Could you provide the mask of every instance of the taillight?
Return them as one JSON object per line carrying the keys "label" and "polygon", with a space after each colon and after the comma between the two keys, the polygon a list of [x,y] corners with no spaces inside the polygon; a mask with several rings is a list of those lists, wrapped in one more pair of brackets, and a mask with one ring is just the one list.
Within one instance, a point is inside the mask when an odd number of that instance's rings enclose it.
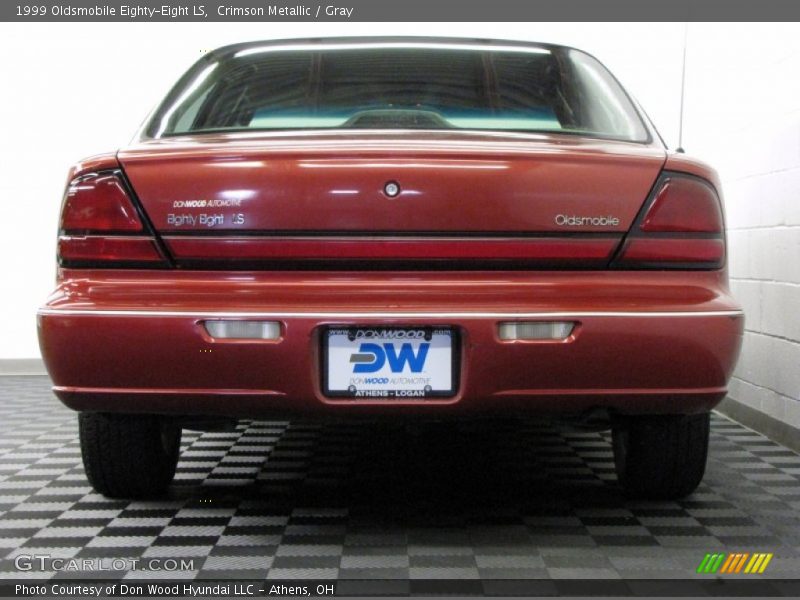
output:
{"label": "taillight", "polygon": [[67,187],[62,207],[58,245],[58,258],[60,266],[71,267],[148,266],[157,266],[165,262],[153,236],[148,232],[118,171],[85,174],[72,180]]}
{"label": "taillight", "polygon": [[716,269],[724,265],[725,253],[724,224],[720,200],[713,186],[704,180],[691,175],[666,172],[661,176],[645,206],[644,210],[633,226],[612,266],[619,268],[693,269]]}

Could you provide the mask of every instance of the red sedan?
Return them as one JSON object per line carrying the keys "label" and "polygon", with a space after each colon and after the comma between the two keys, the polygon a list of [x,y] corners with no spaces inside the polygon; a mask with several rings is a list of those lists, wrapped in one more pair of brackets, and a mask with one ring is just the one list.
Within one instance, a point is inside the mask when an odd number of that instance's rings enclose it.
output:
{"label": "red sedan", "polygon": [[431,418],[552,414],[612,427],[618,477],[630,494],[673,498],[691,493],[703,477],[709,436],[709,411],[723,398],[742,343],[743,314],[728,290],[725,239],[719,179],[705,163],[668,151],[645,115],[598,60],[573,48],[527,43],[417,38],[350,38],[239,44],[208,53],[180,79],[128,148],[83,160],[71,170],[60,216],[57,288],[37,314],[41,349],[58,398],[79,413],[81,444],[87,475],[94,488],[108,496],[146,496],[164,491],[175,473],[181,428],[216,428],[239,418],[342,417]]}

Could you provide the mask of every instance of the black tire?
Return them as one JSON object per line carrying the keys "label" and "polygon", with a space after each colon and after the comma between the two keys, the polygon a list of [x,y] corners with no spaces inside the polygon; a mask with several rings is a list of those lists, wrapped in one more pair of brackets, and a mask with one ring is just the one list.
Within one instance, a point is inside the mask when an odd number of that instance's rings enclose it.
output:
{"label": "black tire", "polygon": [[79,413],[79,433],[84,467],[88,480],[94,489],[105,496],[115,498],[141,498],[157,496],[163,494],[174,477],[180,449],[181,428],[166,418],[150,415]]}
{"label": "black tire", "polygon": [[646,416],[628,417],[615,425],[612,432],[615,463],[618,480],[628,494],[635,497],[657,499],[676,499],[686,496],[695,490],[704,476],[709,442],[710,414],[680,416]]}

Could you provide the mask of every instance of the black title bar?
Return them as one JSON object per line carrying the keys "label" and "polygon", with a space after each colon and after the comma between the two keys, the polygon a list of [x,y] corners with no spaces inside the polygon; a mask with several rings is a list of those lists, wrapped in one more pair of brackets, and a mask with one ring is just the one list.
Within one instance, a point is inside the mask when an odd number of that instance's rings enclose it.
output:
{"label": "black title bar", "polygon": [[448,0],[317,0],[305,2],[301,0],[200,0],[187,2],[164,0],[117,0],[109,2],[101,0],[40,1],[4,0],[0,4],[0,21],[31,22],[108,22],[112,21],[167,22],[304,22],[325,21],[354,22],[385,21],[472,22],[535,21],[539,22],[570,21],[793,21],[800,20],[800,3],[795,0]]}

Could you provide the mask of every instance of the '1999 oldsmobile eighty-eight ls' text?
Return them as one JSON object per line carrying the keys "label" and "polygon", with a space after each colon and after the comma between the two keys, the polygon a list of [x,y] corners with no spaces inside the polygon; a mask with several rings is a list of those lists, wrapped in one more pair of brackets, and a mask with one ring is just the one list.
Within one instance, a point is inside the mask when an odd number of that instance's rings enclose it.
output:
{"label": "'1999 oldsmobile eighty-eight ls' text", "polygon": [[58,397],[79,414],[81,444],[88,480],[108,496],[145,496],[163,492],[174,476],[182,427],[211,428],[245,417],[449,418],[554,414],[611,427],[618,478],[629,494],[648,497],[678,497],[692,492],[703,477],[709,436],[709,412],[723,397],[742,342],[743,313],[728,291],[724,226],[718,177],[707,165],[667,149],[648,119],[603,66],[586,53],[567,47],[513,42],[416,38],[350,38],[239,44],[208,53],[176,84],[129,147],[79,162],[71,172],[60,215],[57,288],[37,315],[41,348]]}

